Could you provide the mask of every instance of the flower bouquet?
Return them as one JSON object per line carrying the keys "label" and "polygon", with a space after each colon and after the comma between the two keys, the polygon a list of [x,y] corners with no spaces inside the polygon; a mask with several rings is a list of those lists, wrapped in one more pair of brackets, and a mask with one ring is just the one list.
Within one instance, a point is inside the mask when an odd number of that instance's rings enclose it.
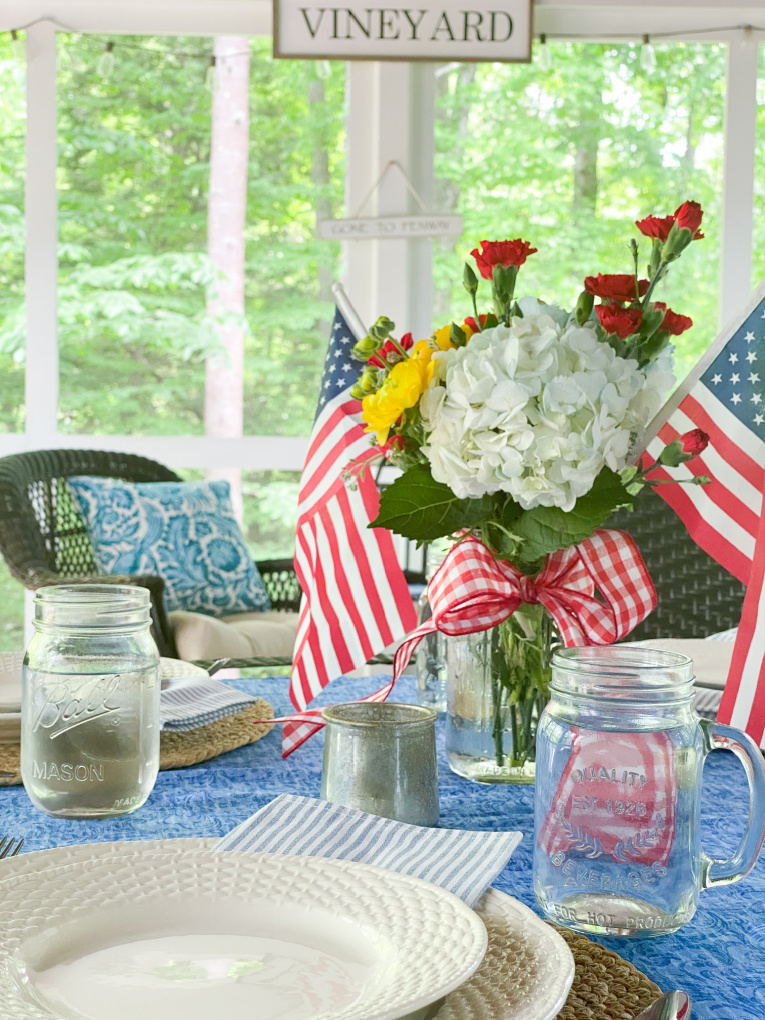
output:
{"label": "flower bouquet", "polygon": [[[672,339],[692,326],[692,321],[653,298],[670,266],[700,234],[702,211],[697,202],[684,202],[672,216],[645,218],[636,227],[652,244],[645,278],[640,276],[638,242],[631,241],[632,272],[587,277],[573,312],[531,297],[516,298],[519,270],[538,250],[522,239],[483,243],[472,254],[478,273],[467,263],[462,277],[473,314],[415,342],[410,334],[394,338],[394,323],[382,316],[353,352],[365,365],[354,388],[375,450],[356,471],[382,458],[401,469],[401,475],[381,493],[379,514],[373,524],[423,544],[451,536],[455,547],[433,582],[448,592],[433,610],[434,626],[450,635],[449,754],[453,769],[472,778],[493,782],[533,781],[536,723],[548,696],[551,654],[555,644],[605,643],[617,639],[642,620],[608,599],[609,576],[626,562],[622,546],[606,549],[607,541],[632,543],[623,533],[599,530],[616,509],[632,506],[633,498],[651,481],[650,472],[630,461],[636,438],[663,404],[673,383]],[[678,439],[662,452],[661,463],[677,464],[701,451],[703,435]],[[491,307],[480,310],[480,277],[491,284]],[[486,598],[475,593],[494,570]],[[646,572],[640,597],[653,590]],[[628,553],[645,570],[637,550],[630,546]],[[644,616],[656,602],[643,597]],[[612,614],[604,624],[603,606]]]}

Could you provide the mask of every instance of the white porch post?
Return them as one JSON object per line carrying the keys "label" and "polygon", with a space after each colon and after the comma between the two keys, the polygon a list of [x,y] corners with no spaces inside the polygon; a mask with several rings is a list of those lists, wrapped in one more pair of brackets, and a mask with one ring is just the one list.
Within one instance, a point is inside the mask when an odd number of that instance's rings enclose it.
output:
{"label": "white porch post", "polygon": [[752,266],[755,148],[756,136],[758,41],[755,33],[744,29],[729,40],[724,135],[724,164],[721,257],[721,281],[720,326],[724,324],[744,306],[752,291]]}
{"label": "white porch post", "polygon": [[[349,66],[349,112],[347,122],[346,214],[354,217],[386,164],[393,159],[402,167],[426,205],[431,202],[433,169],[433,66],[401,63],[351,62]],[[383,313],[395,321],[398,334],[410,331],[418,337],[428,336],[431,328],[432,286],[431,240],[398,239],[344,242],[345,280],[349,298],[367,326]],[[366,215],[398,215],[414,212],[417,207],[401,176],[392,168],[361,214]]]}
{"label": "white porch post", "polygon": [[57,429],[58,387],[57,300],[57,194],[56,181],[57,159],[56,102],[56,30],[52,24],[43,22],[29,28],[26,35],[27,59],[27,109],[25,201],[26,233],[25,273],[26,287],[26,361],[25,380],[26,434],[35,446],[54,446]]}

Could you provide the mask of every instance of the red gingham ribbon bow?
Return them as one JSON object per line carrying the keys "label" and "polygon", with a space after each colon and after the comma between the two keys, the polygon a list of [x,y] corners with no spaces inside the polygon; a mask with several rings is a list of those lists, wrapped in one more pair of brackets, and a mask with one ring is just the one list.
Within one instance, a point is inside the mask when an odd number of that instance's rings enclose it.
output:
{"label": "red gingham ribbon bow", "polygon": [[[524,603],[541,603],[554,619],[565,647],[610,644],[630,633],[656,606],[656,592],[638,548],[628,534],[613,530],[597,530],[593,537],[575,546],[551,553],[537,578],[531,578],[506,561],[497,559],[482,542],[472,536],[455,545],[427,586],[433,616],[409,635],[395,652],[392,682],[363,701],[385,701],[422,638],[436,630],[453,637],[484,631],[506,620]],[[320,709],[309,709],[278,721],[284,721],[283,750],[284,757],[324,725]],[[597,589],[602,599],[594,597]]]}

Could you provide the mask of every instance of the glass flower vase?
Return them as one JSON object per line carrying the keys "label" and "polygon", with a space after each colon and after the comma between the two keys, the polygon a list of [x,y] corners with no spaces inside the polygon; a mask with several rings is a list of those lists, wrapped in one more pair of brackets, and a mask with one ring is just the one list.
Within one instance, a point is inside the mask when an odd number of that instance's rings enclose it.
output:
{"label": "glass flower vase", "polygon": [[554,622],[541,605],[523,605],[508,619],[490,630],[460,637],[449,637],[447,643],[448,681],[446,748],[449,765],[456,774],[480,783],[533,784],[535,780],[536,733],[538,721],[549,698],[550,665],[553,651],[561,644]]}

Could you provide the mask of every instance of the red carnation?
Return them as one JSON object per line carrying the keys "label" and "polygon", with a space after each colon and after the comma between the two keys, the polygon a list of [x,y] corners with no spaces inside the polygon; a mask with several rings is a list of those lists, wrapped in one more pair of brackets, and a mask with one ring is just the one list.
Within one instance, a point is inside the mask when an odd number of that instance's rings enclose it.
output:
{"label": "red carnation", "polygon": [[703,215],[703,211],[699,203],[692,201],[686,201],[676,210],[674,216],[680,229],[688,229],[693,235],[693,239],[700,239],[705,236],[699,231]]}
{"label": "red carnation", "polygon": [[[599,273],[597,277],[587,277],[584,282],[586,292],[604,300],[618,301],[628,303],[637,300],[635,288],[635,277],[630,274],[614,274],[606,275]],[[649,286],[649,281],[644,279],[638,281],[638,291],[640,298],[645,294]]]}
{"label": "red carnation", "polygon": [[616,335],[622,340],[627,338],[630,334],[636,333],[642,323],[642,311],[638,308],[623,308],[619,305],[598,305],[595,310],[601,325],[608,335]]}
{"label": "red carnation", "polygon": [[706,448],[709,442],[709,435],[699,428],[687,432],[679,437],[679,441],[682,446],[682,452],[693,457],[700,455]]}
{"label": "red carnation", "polygon": [[674,336],[678,336],[693,326],[692,320],[688,317],[668,309],[665,303],[661,302],[656,302],[654,307],[666,311],[660,327],[661,330],[665,330]]}
{"label": "red carnation", "polygon": [[[384,365],[377,353],[368,359],[368,364],[372,365],[378,368],[386,368],[402,359],[399,352],[393,344],[391,340],[387,340],[379,352],[386,361],[388,365]],[[409,350],[413,345],[412,333],[407,333],[398,341],[399,345],[405,350]]]}
{"label": "red carnation", "polygon": [[675,217],[671,215],[663,217],[658,217],[650,215],[635,224],[641,233],[646,237],[659,239],[663,244],[667,239],[670,231],[675,221]]}
{"label": "red carnation", "polygon": [[505,267],[513,266],[521,267],[529,256],[539,251],[528,242],[519,238],[514,240],[496,241],[481,240],[482,252],[476,248],[471,251],[482,277],[488,280],[492,279],[492,270],[495,265],[501,265]]}

